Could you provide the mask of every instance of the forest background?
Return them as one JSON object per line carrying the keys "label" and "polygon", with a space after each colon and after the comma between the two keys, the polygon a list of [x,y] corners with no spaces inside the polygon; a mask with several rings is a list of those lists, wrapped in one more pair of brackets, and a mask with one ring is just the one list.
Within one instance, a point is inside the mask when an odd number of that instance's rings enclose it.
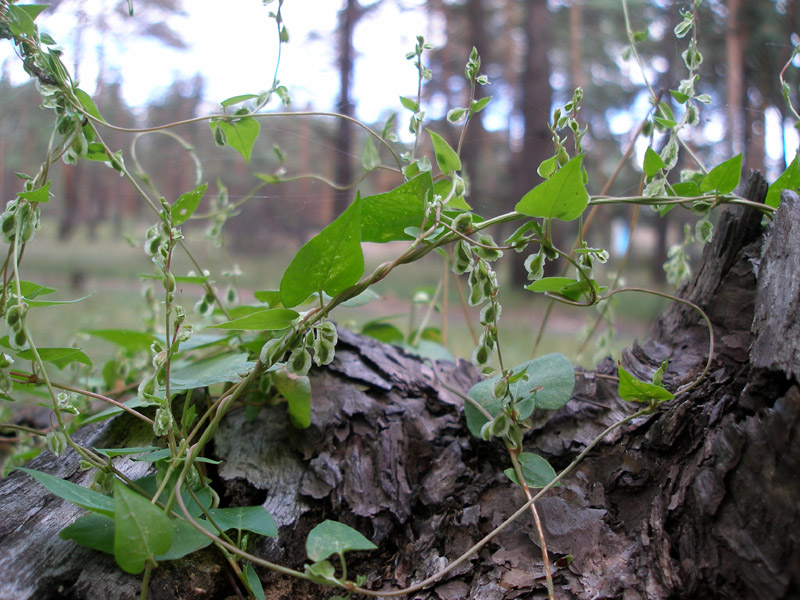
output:
{"label": "forest background", "polygon": [[[621,3],[610,0],[391,0],[338,2],[336,12],[323,0],[332,18],[328,28],[311,29],[287,19],[291,40],[283,52],[303,54],[309,45],[326,48],[327,81],[337,81],[337,89],[320,98],[301,93],[288,110],[330,110],[354,116],[368,89],[390,87],[399,79],[393,62],[384,57],[386,79],[356,86],[358,68],[391,50],[402,53],[401,41],[419,33],[436,46],[427,59],[433,76],[421,89],[428,125],[455,146],[460,129],[446,122],[446,108],[465,104],[468,93],[462,64],[474,45],[492,84],[478,91],[496,99],[470,123],[462,153],[473,208],[488,215],[508,210],[539,181],[535,166],[553,153],[548,124],[553,107],[568,101],[577,86],[585,90],[580,119],[590,127],[583,144],[594,159],[585,163],[591,183],[607,180],[633,138],[640,138],[635,150],[610,193],[636,195],[647,136],[638,136],[639,122],[650,108],[645,78],[670,101],[669,92],[683,76],[682,46],[671,32],[680,19],[679,6],[669,1],[629,2],[630,14],[645,72],[624,54],[628,43]],[[276,286],[295,249],[349,205],[361,174],[365,137],[345,121],[321,117],[265,121],[249,165],[233,150],[217,148],[205,122],[172,129],[183,141],[160,134],[143,136],[136,143],[136,156],[161,193],[171,200],[198,184],[196,157],[202,165],[204,181],[212,182],[205,203],[224,190],[237,208],[242,215],[225,223],[225,253],[210,252],[201,239],[209,234],[206,223],[183,228],[222,286],[242,295]],[[777,76],[798,40],[797,2],[789,0],[707,0],[700,5],[698,20],[702,43],[701,90],[713,99],[687,140],[694,153],[710,165],[742,152],[745,168],[765,170],[771,182],[793,159],[799,137],[786,110]],[[57,322],[75,318],[82,330],[113,319],[119,327],[135,326],[138,313],[130,307],[144,302],[129,275],[153,271],[139,248],[151,216],[113,170],[80,163],[55,166],[52,192],[62,200],[47,209],[44,219],[58,221],[58,227],[45,227],[25,260],[31,277],[50,285],[97,292],[72,316],[67,307],[35,326],[56,345],[67,345]],[[76,73],[96,73],[94,100],[107,120],[122,126],[158,125],[214,112],[220,108],[200,62],[196,73],[155,91],[145,104],[128,104],[125,74],[105,64],[113,47],[146,38],[166,49],[182,50],[195,42],[170,26],[173,19],[192,12],[192,4],[174,0],[140,0],[135,19],[129,19],[125,1],[99,11],[77,0],[55,0],[39,25],[47,31],[47,17],[73,20],[71,35],[58,37],[69,56],[81,56]],[[13,198],[20,185],[13,173],[29,171],[46,151],[49,131],[33,81],[17,84],[15,56],[3,62],[0,95],[0,188],[3,198]],[[544,351],[560,350],[586,364],[631,342],[664,307],[665,301],[636,299],[617,307],[617,327],[604,329],[592,356],[581,355],[575,331],[588,317],[569,307],[557,308]],[[662,270],[670,246],[684,242],[684,224],[695,220],[688,211],[672,211],[663,216],[645,209],[634,234],[637,250],[626,272],[657,289],[671,287]],[[442,273],[441,262],[432,257],[425,268],[402,274],[377,289],[386,299],[380,313],[411,314],[433,296]],[[533,332],[547,302],[526,296],[506,296],[506,310],[530,327],[516,327],[507,338],[518,362],[531,358]],[[621,206],[604,211],[589,235],[624,251],[631,209]],[[467,357],[473,346],[465,321],[451,315],[452,324],[440,326],[449,349]],[[401,184],[396,174],[379,170],[358,184],[363,196]],[[399,31],[387,14],[418,15],[424,31]],[[359,52],[354,41],[367,28],[387,40],[381,47]],[[272,65],[276,57],[247,55],[227,46],[218,51],[222,62],[230,51],[238,61]],[[375,316],[368,307],[339,317],[357,330]],[[386,106],[374,123],[378,132],[401,106],[397,97],[393,106]],[[129,148],[131,136],[108,132],[110,146]],[[501,277],[526,277],[521,264]],[[398,117],[397,137],[410,139]],[[416,89],[396,89],[396,95],[415,96]],[[261,78],[241,82],[242,89],[257,86]],[[131,243],[129,249],[114,242],[124,235]],[[612,260],[606,267],[612,274],[620,265]],[[416,77],[410,61],[406,66],[412,82]],[[405,330],[405,318],[393,322]]]}

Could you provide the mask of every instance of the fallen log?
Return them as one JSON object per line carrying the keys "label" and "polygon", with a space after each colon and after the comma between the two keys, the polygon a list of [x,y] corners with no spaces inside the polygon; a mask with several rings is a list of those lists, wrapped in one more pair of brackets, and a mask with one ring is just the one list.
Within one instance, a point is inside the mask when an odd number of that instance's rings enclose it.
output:
{"label": "fallen log", "polygon": [[[772,224],[763,229],[757,211],[725,210],[696,275],[680,294],[705,311],[715,330],[715,351],[709,372],[695,389],[609,435],[559,487],[537,503],[550,553],[557,598],[665,599],[670,598],[795,598],[800,596],[800,321],[797,302],[800,297],[800,197],[786,191]],[[333,364],[312,372],[313,406],[311,427],[293,430],[282,407],[267,407],[251,422],[237,409],[222,422],[210,451],[223,462],[209,473],[226,506],[263,504],[281,529],[277,539],[257,538],[251,551],[258,556],[301,571],[306,561],[304,543],[307,532],[325,519],[339,520],[359,530],[379,546],[379,551],[352,554],[348,570],[366,575],[365,587],[374,590],[397,589],[423,580],[466,551],[524,503],[523,493],[502,474],[509,461],[503,445],[473,439],[464,425],[462,400],[446,387],[467,390],[479,377],[467,362],[426,364],[398,349],[343,331]],[[56,533],[83,511],[50,494],[20,471],[0,483],[0,598],[135,598],[141,581],[121,571],[110,556],[61,540]],[[430,600],[545,598],[540,543],[528,513],[440,581],[407,597]],[[616,396],[616,364],[607,358],[592,372],[577,371],[574,399],[559,411],[538,414],[524,446],[546,457],[559,471],[604,429],[637,409]],[[670,390],[687,385],[701,375],[707,360],[710,339],[704,320],[694,308],[675,303],[660,317],[649,340],[623,353],[622,366],[646,381],[665,358],[670,366],[663,379]],[[228,598],[240,593],[224,561],[212,547],[179,560],[160,564],[150,582],[151,599]],[[78,433],[80,443],[96,447],[150,444],[153,432],[124,416]],[[258,572],[269,599],[328,598],[332,591],[259,568]],[[57,459],[45,453],[29,466],[85,485],[90,475],[80,471],[74,452]],[[767,185],[757,175],[748,180],[747,198],[762,202]],[[118,467],[131,477],[145,474],[146,465],[122,458]]]}

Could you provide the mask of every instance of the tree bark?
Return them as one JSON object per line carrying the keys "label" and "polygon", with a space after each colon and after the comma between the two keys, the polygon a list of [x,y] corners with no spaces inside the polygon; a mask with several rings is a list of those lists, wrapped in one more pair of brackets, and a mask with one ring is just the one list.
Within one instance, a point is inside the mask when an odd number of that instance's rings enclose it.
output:
{"label": "tree bark", "polygon": [[[796,598],[800,592],[799,512],[800,482],[800,323],[797,317],[800,253],[800,197],[786,192],[773,224],[762,230],[759,212],[741,209],[724,211],[694,279],[680,294],[703,309],[713,324],[716,346],[710,371],[696,388],[606,437],[562,484],[537,503],[553,565],[557,599]],[[254,554],[302,571],[305,534],[327,517],[352,525],[380,546],[376,552],[351,554],[348,572],[366,574],[369,589],[395,589],[425,579],[473,545],[525,502],[523,495],[501,472],[510,465],[502,444],[471,439],[464,425],[461,400],[437,382],[466,391],[479,377],[469,364],[423,363],[398,349],[342,331],[335,361],[312,375],[314,398],[311,428],[292,430],[282,407],[267,408],[249,423],[241,410],[229,414],[218,431],[212,453],[224,461],[211,475],[226,505],[264,504],[280,527],[280,537],[255,540]],[[110,557],[58,539],[56,532],[82,512],[45,492],[19,471],[0,484],[0,598],[135,598],[139,578],[122,573]],[[527,513],[438,583],[407,598],[432,600],[545,598],[541,553],[531,517]],[[577,371],[574,399],[558,412],[538,413],[524,446],[546,457],[558,470],[571,462],[602,430],[638,408],[617,398],[613,378],[617,366],[608,358],[592,372]],[[709,337],[705,323],[695,309],[675,303],[660,317],[649,340],[623,353],[622,365],[647,381],[663,359],[670,359],[664,382],[673,391],[695,380],[706,365]],[[184,559],[160,565],[150,583],[151,598],[225,598],[235,594],[224,561],[210,548]],[[83,443],[95,446],[150,443],[151,433],[123,418],[80,433]],[[258,568],[269,599],[326,598],[334,592]],[[30,466],[84,483],[88,475],[77,470],[77,459],[70,453],[60,459],[44,454]],[[756,176],[745,193],[752,199],[762,199],[767,185]],[[119,467],[133,477],[140,473],[143,464],[121,460]]]}

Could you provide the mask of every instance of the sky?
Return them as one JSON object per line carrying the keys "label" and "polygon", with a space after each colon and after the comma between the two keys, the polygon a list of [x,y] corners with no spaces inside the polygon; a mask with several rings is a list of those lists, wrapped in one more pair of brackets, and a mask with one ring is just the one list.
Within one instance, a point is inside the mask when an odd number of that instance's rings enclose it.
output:
{"label": "sky", "polygon": [[[159,42],[133,35],[137,19],[114,17],[109,0],[62,0],[62,8],[52,13],[44,11],[37,20],[41,30],[49,32],[64,50],[66,64],[74,68],[76,54],[84,57],[77,69],[83,90],[94,93],[101,47],[107,62],[121,77],[124,97],[131,106],[141,106],[164,92],[176,78],[190,79],[197,72],[203,74],[208,112],[214,112],[222,100],[235,95],[261,92],[271,85],[277,58],[277,30],[269,14],[278,2],[265,6],[261,0],[184,0],[185,16],[171,15],[167,21],[189,47],[185,50],[170,49]],[[400,10],[395,2],[382,3],[379,8],[363,18],[355,32],[354,43],[357,55],[353,92],[356,103],[356,116],[364,122],[377,122],[399,108],[398,95],[414,96],[418,77],[412,63],[404,58],[420,33],[436,46],[444,42],[443,33],[426,17],[423,0],[404,0],[402,4],[409,10]],[[290,91],[296,109],[333,110],[339,86],[336,64],[335,29],[342,0],[285,0],[282,14],[291,39],[283,48],[278,78]],[[91,27],[82,42],[76,38],[76,5],[90,15],[111,14],[115,33],[103,37]],[[780,124],[773,113],[767,115],[767,154],[774,159],[781,158],[783,145]],[[650,106],[634,106],[634,115],[628,109],[608,117],[613,132],[628,131]],[[495,101],[485,116],[487,128],[507,126],[506,116],[498,119],[497,110],[511,110]],[[9,62],[11,79],[20,84],[29,78],[13,56]],[[788,148],[796,149],[798,141],[795,130],[786,130]],[[0,62],[13,54],[11,44],[0,44]],[[705,133],[713,138],[713,127],[723,121],[719,119],[709,121],[711,129]],[[630,76],[635,80],[640,74],[631,68]]]}
{"label": "sky", "polygon": [[[95,31],[88,32],[83,40],[83,53],[76,50],[76,15],[65,0],[62,8],[52,14],[45,11],[37,20],[40,30],[48,32],[64,48],[66,64],[73,68],[76,54],[84,56],[78,68],[81,87],[92,94],[98,72],[98,49],[103,46],[107,64],[117,66],[122,80],[124,97],[129,104],[137,106],[160,94],[178,77],[189,78],[199,71],[206,80],[205,97],[210,103],[217,103],[234,95],[259,92],[271,86],[277,58],[277,33],[274,21],[268,15],[278,2],[265,7],[260,0],[184,0],[185,16],[171,16],[167,21],[183,38],[189,49],[185,51],[168,48],[156,41],[144,39],[128,33],[103,38]],[[431,34],[423,9],[423,0],[407,0],[403,3],[410,10],[402,11],[393,3],[386,3],[363,19],[354,36],[354,44],[358,55],[353,95],[358,99],[357,116],[368,122],[376,121],[388,108],[398,107],[398,95],[413,95],[416,91],[416,72],[411,62],[405,59],[405,53],[413,49],[417,34]],[[290,36],[290,43],[283,46],[278,79],[289,88],[296,108],[310,106],[322,110],[333,109],[339,85],[335,63],[336,56],[334,31],[341,2],[334,0],[290,0],[284,3],[282,14]],[[86,14],[110,13],[108,0],[79,0]],[[29,78],[13,58],[10,65],[13,81],[21,83]],[[10,44],[0,45],[0,62],[11,54]],[[130,22],[115,22],[115,31],[131,31]]]}

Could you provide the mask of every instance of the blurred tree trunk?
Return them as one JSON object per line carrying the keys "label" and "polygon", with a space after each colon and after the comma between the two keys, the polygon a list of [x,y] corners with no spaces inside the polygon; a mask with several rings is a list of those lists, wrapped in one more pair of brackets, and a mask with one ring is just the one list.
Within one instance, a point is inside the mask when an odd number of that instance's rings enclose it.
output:
{"label": "blurred tree trunk", "polygon": [[745,151],[746,121],[743,110],[744,104],[744,30],[740,20],[741,0],[728,0],[727,4],[728,12],[727,25],[725,38],[726,42],[727,76],[726,98],[729,141],[732,154],[735,155]]}
{"label": "blurred tree trunk", "polygon": [[[527,49],[519,86],[519,108],[524,127],[522,147],[513,160],[511,177],[514,203],[542,180],[537,173],[538,166],[544,160],[552,156],[553,150],[550,133],[548,129],[552,102],[552,89],[550,83],[550,66],[547,53],[550,46],[549,33],[549,13],[546,0],[525,0],[523,4],[524,28]],[[517,284],[527,284],[527,277],[523,265],[525,253],[515,255],[516,263],[513,267],[513,281]]]}
{"label": "blurred tree trunk", "polygon": [[585,74],[583,64],[583,47],[582,40],[584,35],[583,26],[583,9],[581,0],[572,0],[569,9],[569,28],[570,50],[570,66],[573,88],[581,88],[585,90]]}
{"label": "blurred tree trunk", "polygon": [[[363,13],[363,9],[357,0],[345,0],[344,7],[339,11],[338,40],[338,67],[340,82],[339,97],[337,101],[337,113],[352,118],[355,113],[351,97],[351,91],[354,73],[355,51],[353,45],[353,34],[357,23]],[[335,157],[335,182],[341,185],[346,185],[352,182],[353,178],[352,157],[352,125],[345,119],[339,119],[335,143],[336,152]],[[349,198],[347,194],[336,194],[334,196],[334,214],[339,215],[347,208]]]}
{"label": "blurred tree trunk", "polygon": [[[461,155],[467,177],[469,182],[470,196],[485,201],[484,194],[486,193],[484,179],[481,173],[481,158],[484,138],[486,134],[482,119],[484,113],[479,113],[471,119],[464,142]],[[482,64],[487,64],[490,48],[486,38],[485,24],[486,14],[482,0],[468,0],[466,7],[466,11],[468,31],[466,39],[471,40],[482,59]],[[483,86],[477,85],[475,92],[475,101],[485,96]]]}

